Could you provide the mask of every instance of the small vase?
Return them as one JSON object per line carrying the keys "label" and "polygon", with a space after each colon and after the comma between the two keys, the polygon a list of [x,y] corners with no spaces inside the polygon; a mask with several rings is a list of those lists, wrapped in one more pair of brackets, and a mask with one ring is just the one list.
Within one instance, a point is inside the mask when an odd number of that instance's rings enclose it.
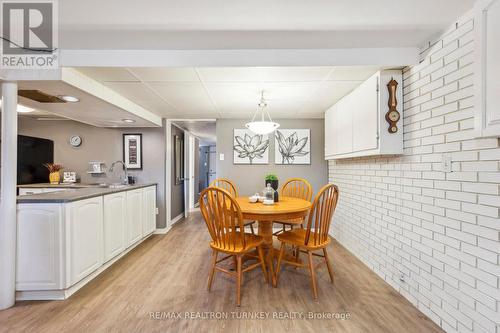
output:
{"label": "small vase", "polygon": [[49,174],[50,185],[51,184],[59,184],[60,180],[60,173],[58,172],[53,172]]}

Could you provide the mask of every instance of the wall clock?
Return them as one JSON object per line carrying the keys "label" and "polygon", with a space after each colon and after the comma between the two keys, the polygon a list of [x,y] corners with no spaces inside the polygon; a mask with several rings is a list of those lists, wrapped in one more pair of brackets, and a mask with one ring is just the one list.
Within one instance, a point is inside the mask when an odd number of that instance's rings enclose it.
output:
{"label": "wall clock", "polygon": [[396,133],[398,130],[397,123],[400,118],[400,114],[397,110],[397,105],[396,92],[398,84],[397,80],[391,79],[387,85],[389,93],[389,97],[388,102],[389,109],[385,116],[386,121],[389,123],[388,133]]}
{"label": "wall clock", "polygon": [[76,148],[77,147],[81,146],[82,142],[82,138],[81,137],[77,135],[72,135],[74,136],[71,136],[69,141],[71,146]]}

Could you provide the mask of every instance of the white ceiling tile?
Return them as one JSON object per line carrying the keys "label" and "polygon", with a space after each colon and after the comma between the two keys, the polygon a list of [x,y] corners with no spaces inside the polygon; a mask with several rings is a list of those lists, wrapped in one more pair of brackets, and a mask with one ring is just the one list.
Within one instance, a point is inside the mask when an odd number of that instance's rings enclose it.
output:
{"label": "white ceiling tile", "polygon": [[361,84],[362,81],[327,81],[323,82],[321,87],[311,98],[308,102],[304,103],[302,107],[298,113],[305,113],[324,112],[331,106],[351,91]]}
{"label": "white ceiling tile", "polygon": [[363,81],[367,79],[380,69],[380,67],[368,66],[342,66],[340,67],[335,67],[331,73],[328,77],[328,80],[348,81],[352,80],[357,81]]}
{"label": "white ceiling tile", "polygon": [[80,70],[79,71],[95,80],[102,82],[107,81],[114,81],[135,82],[139,81],[134,75],[128,72],[126,68],[110,67],[81,67],[76,69]]}
{"label": "white ceiling tile", "polygon": [[178,111],[189,112],[191,111],[196,112],[213,112],[215,109],[211,100],[201,82],[152,82],[148,85],[164,99],[173,105]]}
{"label": "white ceiling tile", "polygon": [[136,76],[141,80],[147,82],[160,82],[183,81],[199,81],[198,75],[195,69],[191,67],[187,68],[160,68],[143,67],[139,68],[130,68],[129,70]]}
{"label": "white ceiling tile", "polygon": [[145,85],[139,82],[104,82],[105,85],[112,89],[116,92],[129,99],[132,101],[139,100],[151,100],[156,101],[159,97]]}

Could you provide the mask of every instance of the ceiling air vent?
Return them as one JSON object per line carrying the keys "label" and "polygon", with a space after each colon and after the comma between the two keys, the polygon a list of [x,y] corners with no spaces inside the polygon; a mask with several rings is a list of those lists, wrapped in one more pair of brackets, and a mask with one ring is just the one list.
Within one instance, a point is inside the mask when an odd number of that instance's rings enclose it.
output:
{"label": "ceiling air vent", "polygon": [[18,90],[18,95],[38,102],[43,103],[66,103],[66,101],[56,96],[48,94],[38,90]]}

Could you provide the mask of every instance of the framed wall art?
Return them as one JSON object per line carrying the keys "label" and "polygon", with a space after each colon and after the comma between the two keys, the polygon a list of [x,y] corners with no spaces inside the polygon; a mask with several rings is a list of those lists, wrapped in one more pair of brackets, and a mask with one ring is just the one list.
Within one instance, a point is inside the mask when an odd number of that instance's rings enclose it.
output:
{"label": "framed wall art", "polygon": [[142,169],[143,165],[142,156],[142,134],[123,134],[123,160],[125,164],[128,169],[137,170]]}

